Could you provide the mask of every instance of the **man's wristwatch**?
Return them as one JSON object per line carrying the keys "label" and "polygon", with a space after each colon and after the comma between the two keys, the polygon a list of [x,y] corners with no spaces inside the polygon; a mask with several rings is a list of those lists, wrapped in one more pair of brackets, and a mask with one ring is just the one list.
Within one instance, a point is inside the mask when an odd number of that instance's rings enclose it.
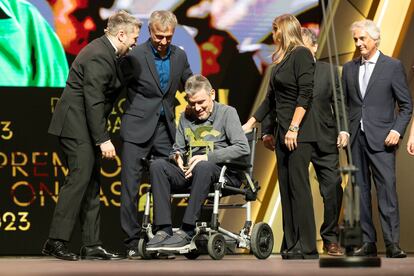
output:
{"label": "man's wristwatch", "polygon": [[290,125],[288,129],[290,131],[294,132],[298,132],[299,130],[299,126],[295,125]]}

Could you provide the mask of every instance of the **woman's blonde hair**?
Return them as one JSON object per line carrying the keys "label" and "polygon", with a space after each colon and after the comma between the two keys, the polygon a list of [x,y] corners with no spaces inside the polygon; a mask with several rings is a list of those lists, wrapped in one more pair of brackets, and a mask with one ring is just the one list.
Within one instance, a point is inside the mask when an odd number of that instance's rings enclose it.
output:
{"label": "woman's blonde hair", "polygon": [[286,55],[289,52],[298,46],[304,46],[301,33],[301,26],[299,22],[296,17],[290,14],[284,14],[277,17],[273,20],[272,27],[272,31],[276,32],[280,29],[280,41],[277,42],[275,51],[272,55],[272,59],[274,63],[279,63]]}

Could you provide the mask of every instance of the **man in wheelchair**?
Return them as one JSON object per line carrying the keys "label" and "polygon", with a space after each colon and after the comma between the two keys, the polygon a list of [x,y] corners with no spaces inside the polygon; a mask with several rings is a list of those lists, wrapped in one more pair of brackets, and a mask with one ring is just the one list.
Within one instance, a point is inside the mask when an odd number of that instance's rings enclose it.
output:
{"label": "man in wheelchair", "polygon": [[[155,226],[158,230],[153,238],[149,240],[146,247],[148,251],[157,250],[170,250],[175,251],[188,245],[195,233],[195,226],[200,214],[201,208],[208,195],[212,183],[216,183],[220,176],[221,168],[220,164],[226,161],[246,158],[250,153],[250,148],[246,137],[242,129],[239,117],[235,108],[215,102],[215,92],[207,78],[201,75],[194,75],[188,79],[185,85],[186,98],[189,104],[186,110],[181,116],[176,135],[175,143],[169,161],[164,159],[155,159],[150,166],[150,181],[152,186],[153,200],[153,214]],[[186,191],[190,189],[190,196],[180,229],[173,234],[171,216],[171,192]],[[226,173],[227,183],[232,186],[238,187],[242,184],[238,174],[228,169]]]}

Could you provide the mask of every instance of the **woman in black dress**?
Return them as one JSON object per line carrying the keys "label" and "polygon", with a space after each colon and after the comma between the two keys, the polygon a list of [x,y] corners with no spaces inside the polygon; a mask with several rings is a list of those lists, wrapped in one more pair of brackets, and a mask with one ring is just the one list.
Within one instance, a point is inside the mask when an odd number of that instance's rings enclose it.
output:
{"label": "woman in black dress", "polygon": [[301,27],[299,22],[293,15],[285,14],[275,18],[273,22],[273,38],[276,48],[273,58],[275,65],[272,69],[267,97],[255,113],[242,128],[250,130],[256,122],[260,122],[271,113],[276,114],[275,147],[277,162],[279,185],[282,207],[284,235],[282,245],[281,252],[283,259],[314,259],[319,257],[316,247],[316,233],[312,198],[308,170],[312,149],[312,143],[316,141],[315,124],[311,110],[311,103],[313,90],[314,60],[310,51],[304,46],[301,35]]}

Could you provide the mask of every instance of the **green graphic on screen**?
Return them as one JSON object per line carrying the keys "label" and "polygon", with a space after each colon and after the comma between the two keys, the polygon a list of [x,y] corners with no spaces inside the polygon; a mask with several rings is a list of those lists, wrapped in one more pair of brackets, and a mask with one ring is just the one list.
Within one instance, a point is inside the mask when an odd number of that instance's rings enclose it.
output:
{"label": "green graphic on screen", "polygon": [[64,87],[68,72],[68,66],[64,50],[57,36],[52,28],[33,5],[23,0],[0,0],[0,86],[12,86],[53,87]]}

